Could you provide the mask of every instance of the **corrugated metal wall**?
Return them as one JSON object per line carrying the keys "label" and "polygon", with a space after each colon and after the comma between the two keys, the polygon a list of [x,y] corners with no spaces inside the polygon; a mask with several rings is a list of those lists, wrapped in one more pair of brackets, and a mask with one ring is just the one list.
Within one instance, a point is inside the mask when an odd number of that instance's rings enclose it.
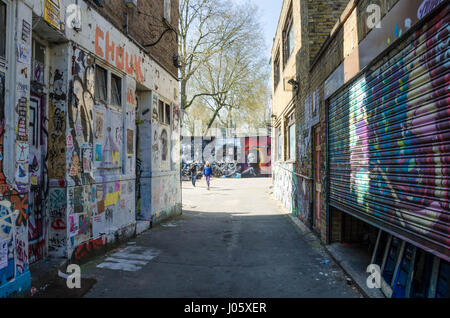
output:
{"label": "corrugated metal wall", "polygon": [[370,67],[368,71],[339,92],[329,100],[330,204],[335,207],[409,240],[443,258],[449,260],[450,232],[450,177],[450,87],[449,4],[429,21],[391,50],[377,67]]}

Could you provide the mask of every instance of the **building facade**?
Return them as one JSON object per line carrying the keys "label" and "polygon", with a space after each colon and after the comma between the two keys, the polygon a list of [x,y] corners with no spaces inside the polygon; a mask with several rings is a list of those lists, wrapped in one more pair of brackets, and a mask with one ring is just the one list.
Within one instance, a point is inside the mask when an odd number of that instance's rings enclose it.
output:
{"label": "building facade", "polygon": [[[312,202],[311,192],[313,181],[312,173],[302,165],[298,163],[299,155],[309,151],[312,127],[318,123],[318,114],[316,109],[308,116],[313,118],[307,123],[307,127],[298,127],[304,124],[297,118],[304,115],[298,113],[296,109],[300,90],[304,89],[307,78],[299,78],[297,74],[299,69],[307,69],[313,56],[317,52],[346,5],[348,0],[330,1],[284,0],[273,45],[272,54],[273,87],[272,92],[272,140],[273,189],[274,195],[288,209],[294,214],[299,216],[305,221],[312,220],[309,216]],[[308,134],[308,144],[298,142],[297,134],[299,130]]]}
{"label": "building facade", "polygon": [[[448,151],[450,139],[447,133],[449,120],[448,77],[449,1],[410,0],[374,1],[349,1],[319,46],[312,46],[308,57],[298,53],[296,78],[299,88],[295,107],[298,149],[296,161],[298,172],[312,180],[309,187],[293,182],[291,187],[297,190],[297,201],[292,201],[300,218],[318,234],[324,243],[332,245],[342,243],[366,249],[365,263],[378,265],[381,275],[381,289],[386,297],[449,297],[448,279],[450,254],[449,225],[449,186]],[[309,7],[302,12],[311,12]],[[311,24],[308,30],[315,30]]]}
{"label": "building facade", "polygon": [[[27,290],[30,282],[30,265],[46,258],[81,261],[92,254],[133,236],[170,215],[181,213],[179,92],[175,59],[177,53],[177,38],[175,30],[178,22],[177,1],[137,1],[137,7],[127,6],[124,1],[98,1],[43,0],[0,0],[0,118],[1,122],[0,159],[1,176],[0,245],[0,297],[10,296]],[[161,23],[161,29],[149,36],[147,21],[153,19],[151,24]],[[169,30],[158,43],[159,36],[165,29]],[[139,31],[137,25],[143,25],[146,32]]]}

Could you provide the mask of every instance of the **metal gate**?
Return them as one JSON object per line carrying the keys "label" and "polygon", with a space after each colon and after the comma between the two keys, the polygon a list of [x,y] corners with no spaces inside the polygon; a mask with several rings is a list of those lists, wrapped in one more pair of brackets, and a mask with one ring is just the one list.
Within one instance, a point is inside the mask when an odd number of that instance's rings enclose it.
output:
{"label": "metal gate", "polygon": [[449,4],[434,17],[409,34],[365,72],[329,99],[329,131],[330,205],[405,239],[449,261],[450,231],[450,85]]}

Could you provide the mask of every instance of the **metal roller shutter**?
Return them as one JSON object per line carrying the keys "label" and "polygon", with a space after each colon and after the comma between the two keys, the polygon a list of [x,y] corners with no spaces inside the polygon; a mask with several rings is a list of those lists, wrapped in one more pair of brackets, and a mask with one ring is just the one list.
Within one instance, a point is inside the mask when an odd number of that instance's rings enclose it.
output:
{"label": "metal roller shutter", "polygon": [[449,261],[450,231],[450,190],[450,84],[449,5],[385,55],[381,67],[371,68],[329,99],[329,131],[330,205],[408,240]]}

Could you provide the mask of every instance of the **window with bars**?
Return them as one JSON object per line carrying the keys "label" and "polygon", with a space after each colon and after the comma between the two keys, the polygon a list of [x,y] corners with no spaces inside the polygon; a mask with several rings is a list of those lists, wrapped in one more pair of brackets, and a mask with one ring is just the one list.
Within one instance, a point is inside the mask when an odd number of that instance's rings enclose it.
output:
{"label": "window with bars", "polygon": [[107,102],[107,88],[108,90],[107,81],[107,70],[97,65],[96,67],[95,74],[95,99],[101,101],[105,103]]}
{"label": "window with bars", "polygon": [[111,104],[115,106],[120,107],[122,106],[122,79],[114,74],[111,74]]}

